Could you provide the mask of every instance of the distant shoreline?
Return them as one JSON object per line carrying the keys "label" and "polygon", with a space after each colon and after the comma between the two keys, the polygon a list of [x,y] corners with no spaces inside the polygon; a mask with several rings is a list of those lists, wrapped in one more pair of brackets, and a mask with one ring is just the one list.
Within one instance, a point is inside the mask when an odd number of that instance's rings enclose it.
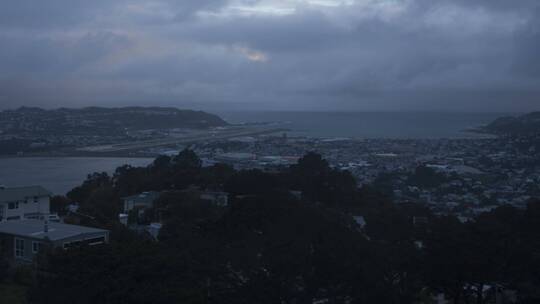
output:
{"label": "distant shoreline", "polygon": [[[4,155],[0,155],[0,159],[19,158],[21,159],[26,158],[122,158],[145,159],[152,159],[162,155],[161,153],[132,154],[121,151],[111,152],[92,152],[76,150],[71,150],[62,152],[58,151],[54,152],[31,153]],[[353,138],[351,137],[347,139],[354,141],[357,140],[394,140],[398,141],[403,140],[462,140],[466,139],[471,140],[476,140],[493,139],[498,137],[498,135],[486,131],[481,127],[477,128],[471,128],[462,130],[463,133],[467,133],[479,135],[474,137],[466,136],[449,138],[445,137],[431,138]],[[338,137],[305,137],[307,138],[325,140],[323,139],[340,138]]]}
{"label": "distant shoreline", "polygon": [[464,130],[463,132],[465,132],[477,134],[481,134],[486,136],[486,138],[497,138],[499,135],[486,129],[486,126],[480,126],[478,127],[472,127]]}
{"label": "distant shoreline", "polygon": [[125,154],[103,153],[99,154],[93,153],[75,153],[69,154],[47,153],[35,153],[31,154],[18,155],[16,154],[10,155],[0,155],[0,159],[19,158],[21,159],[26,158],[124,158],[145,159],[149,159],[156,158],[160,154],[150,155],[133,155]]}

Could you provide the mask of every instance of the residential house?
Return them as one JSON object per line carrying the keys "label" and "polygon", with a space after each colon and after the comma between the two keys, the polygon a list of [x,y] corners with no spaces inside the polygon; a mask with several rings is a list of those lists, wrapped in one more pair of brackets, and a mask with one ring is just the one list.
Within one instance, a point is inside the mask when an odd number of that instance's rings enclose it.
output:
{"label": "residential house", "polygon": [[91,246],[108,243],[109,239],[109,231],[95,228],[32,219],[17,221],[5,221],[0,223],[0,251],[3,256],[11,260],[18,262],[31,262],[38,252],[45,247],[60,248],[67,249],[86,245]]}
{"label": "residential house", "polygon": [[43,218],[50,214],[50,199],[52,193],[40,186],[29,186],[27,187],[20,187],[12,188],[0,187],[0,221],[18,220],[25,219],[34,219]]}
{"label": "residential house", "polygon": [[148,208],[152,208],[154,203],[159,197],[161,193],[152,191],[150,192],[145,192],[135,195],[123,198],[124,204],[124,213],[128,213],[132,210],[137,208],[144,209]]}

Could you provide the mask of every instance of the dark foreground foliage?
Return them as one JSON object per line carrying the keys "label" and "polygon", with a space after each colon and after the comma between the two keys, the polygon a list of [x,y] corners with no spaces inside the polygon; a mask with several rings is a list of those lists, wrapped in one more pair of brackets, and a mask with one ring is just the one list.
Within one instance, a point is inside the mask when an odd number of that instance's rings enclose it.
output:
{"label": "dark foreground foliage", "polygon": [[[256,170],[236,171],[225,165],[202,168],[200,159],[187,149],[174,158],[160,157],[148,168],[120,167],[112,178],[104,174],[92,174],[85,183],[68,194],[69,199],[81,202],[81,212],[89,216],[86,224],[112,229],[111,245],[48,253],[42,257],[29,297],[35,303],[356,303],[429,303],[432,295],[443,293],[454,303],[495,303],[496,299],[504,300],[503,291],[511,291],[519,303],[538,303],[540,299],[540,204],[532,202],[526,210],[503,207],[478,217],[475,221],[463,223],[452,217],[437,217],[418,205],[394,205],[379,193],[367,187],[358,190],[350,173],[334,170],[317,154],[308,154],[296,165],[273,174]],[[165,192],[147,216],[160,218],[165,224],[157,242],[145,239],[116,223],[116,216],[121,208],[121,197],[149,190]],[[228,208],[216,206],[185,190],[192,185],[205,189],[224,189],[232,195]],[[354,215],[364,216],[366,227],[352,219]],[[58,204],[65,204],[65,200],[57,198]]]}

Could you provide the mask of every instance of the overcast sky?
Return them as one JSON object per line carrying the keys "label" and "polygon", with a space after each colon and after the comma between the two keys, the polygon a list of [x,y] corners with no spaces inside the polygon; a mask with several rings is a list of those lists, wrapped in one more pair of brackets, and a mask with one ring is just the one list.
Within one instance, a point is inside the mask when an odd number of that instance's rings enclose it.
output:
{"label": "overcast sky", "polygon": [[341,110],[516,111],[540,110],[540,0],[200,0],[2,0],[0,4],[0,108],[11,108],[24,105],[48,107],[71,106],[173,105],[184,108],[210,109]]}

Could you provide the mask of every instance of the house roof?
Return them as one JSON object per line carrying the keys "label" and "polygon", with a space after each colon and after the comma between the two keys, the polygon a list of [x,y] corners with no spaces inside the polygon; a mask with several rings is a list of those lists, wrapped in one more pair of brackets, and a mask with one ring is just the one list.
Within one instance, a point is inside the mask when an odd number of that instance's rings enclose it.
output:
{"label": "house roof", "polygon": [[26,187],[2,188],[0,188],[0,203],[7,202],[12,202],[24,200],[28,198],[35,197],[51,196],[52,194],[51,192],[40,186],[28,186]]}
{"label": "house roof", "polygon": [[127,197],[124,197],[123,200],[128,201],[133,201],[135,204],[140,203],[150,204],[154,202],[155,200],[159,198],[160,194],[159,192],[149,191],[151,192],[145,192],[135,195]]}
{"label": "house roof", "polygon": [[47,238],[52,241],[60,240],[80,235],[98,233],[108,232],[108,230],[101,229],[82,226],[51,222],[48,223],[48,232],[44,233],[44,221],[40,220],[32,220],[20,220],[0,222],[0,233],[24,237],[39,239],[43,239]]}

